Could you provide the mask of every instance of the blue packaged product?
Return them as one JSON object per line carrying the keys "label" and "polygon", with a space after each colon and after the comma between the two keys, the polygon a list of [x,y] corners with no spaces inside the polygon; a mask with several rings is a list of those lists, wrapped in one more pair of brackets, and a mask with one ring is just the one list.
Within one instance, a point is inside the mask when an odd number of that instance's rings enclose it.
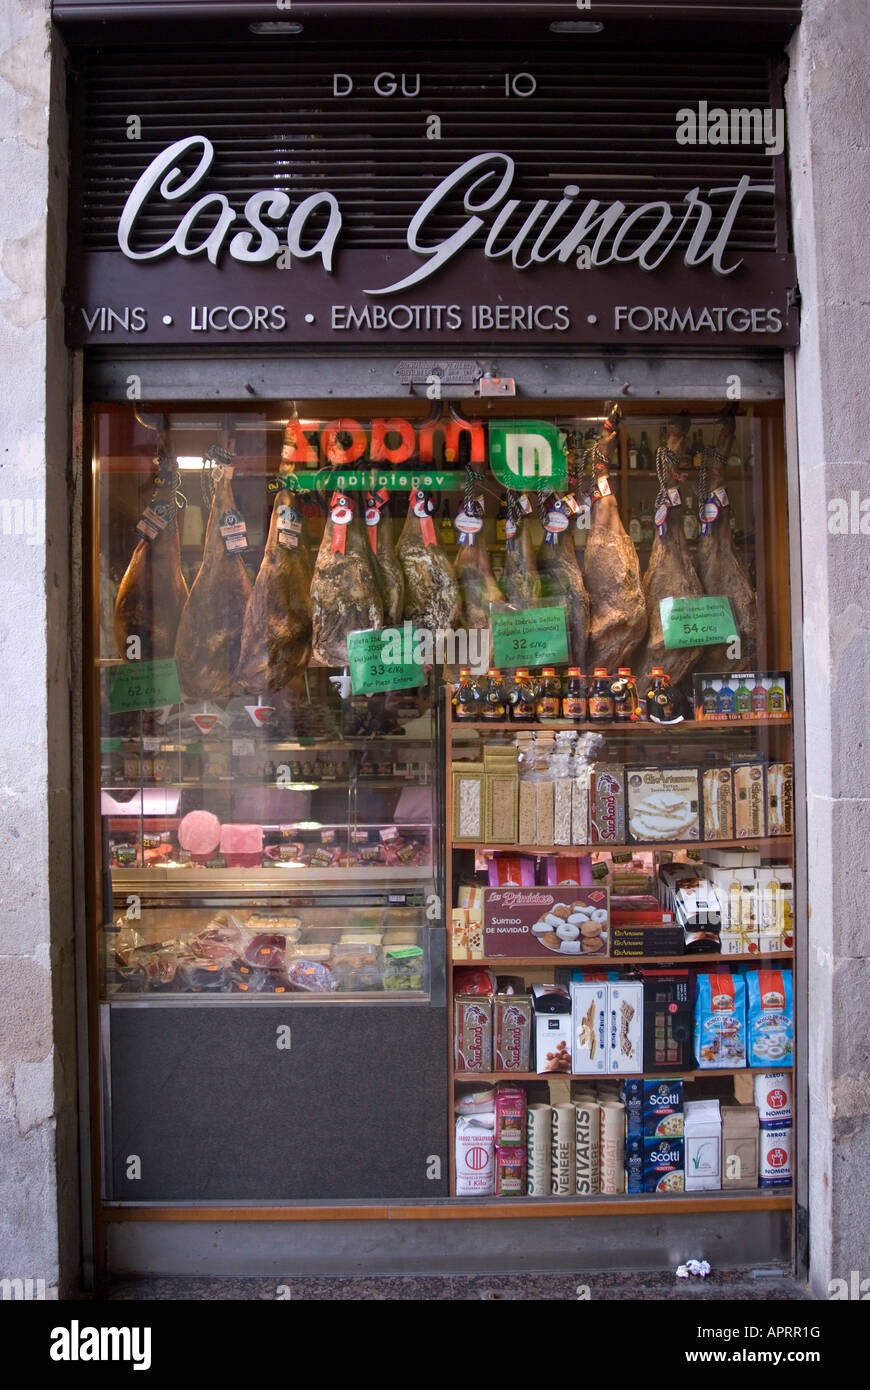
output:
{"label": "blue packaged product", "polygon": [[675,1193],[684,1191],[684,1171],[685,1151],[683,1138],[672,1138],[655,1137],[644,1139],[644,1171],[643,1192]]}
{"label": "blue packaged product", "polygon": [[626,1192],[630,1194],[639,1194],[643,1192],[644,1170],[644,1147],[642,1137],[631,1138],[626,1137],[624,1154],[626,1185]]}
{"label": "blue packaged product", "polygon": [[746,974],[747,998],[747,1045],[749,1066],[790,1067],[793,1063],[793,995],[792,974],[791,970],[756,970]]}
{"label": "blue packaged product", "polygon": [[653,1137],[657,1136],[673,1138],[682,1136],[683,1081],[681,1077],[646,1078],[627,1078],[623,1081],[620,1094],[626,1109],[626,1136]]}
{"label": "blue packaged product", "polygon": [[718,974],[699,974],[697,981],[695,1003],[695,1052],[698,1069],[737,1068],[746,1067],[746,984],[740,974],[722,973]]}

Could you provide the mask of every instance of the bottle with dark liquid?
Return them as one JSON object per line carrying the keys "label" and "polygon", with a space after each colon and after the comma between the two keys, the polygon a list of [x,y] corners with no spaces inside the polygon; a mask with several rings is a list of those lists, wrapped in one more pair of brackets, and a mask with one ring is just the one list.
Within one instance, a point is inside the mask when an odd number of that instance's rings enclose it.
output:
{"label": "bottle with dark liquid", "polygon": [[717,696],[718,713],[733,716],[735,712],[735,693],[729,683],[727,678],[724,678],[720,689]]}
{"label": "bottle with dark liquid", "polygon": [[718,703],[717,694],[711,679],[707,677],[707,681],[702,689],[701,696],[701,709],[704,717],[715,715],[718,711]]}
{"label": "bottle with dark liquid", "polygon": [[507,498],[504,495],[501,500],[496,520],[496,540],[498,544],[505,544],[507,538],[506,531],[508,516]]}
{"label": "bottle with dark liquid", "polygon": [[629,721],[636,717],[637,702],[634,678],[629,668],[619,668],[616,679],[611,682],[611,691],[613,698],[613,716],[616,721]]}
{"label": "bottle with dark liquid", "polygon": [[505,691],[500,671],[495,668],[490,668],[487,673],[487,679],[483,693],[483,707],[482,711],[483,719],[495,722],[504,720],[507,712],[506,708]]}
{"label": "bottle with dark liquid", "polygon": [[538,722],[550,722],[559,720],[561,716],[561,700],[562,696],[561,681],[557,675],[554,668],[542,668],[536,691],[536,700],[535,711]]}
{"label": "bottle with dark liquid", "polygon": [[518,669],[515,674],[513,685],[508,694],[509,711],[511,720],[515,722],[535,722],[535,689],[527,669]]}
{"label": "bottle with dark liquid", "polygon": [[590,721],[612,721],[614,717],[614,701],[611,686],[611,680],[605,668],[594,668],[592,682],[590,686],[588,700],[588,717]]}
{"label": "bottle with dark liquid", "polygon": [[470,668],[461,668],[459,683],[454,695],[454,718],[458,721],[478,721],[481,716],[482,694],[476,680],[472,678]]}
{"label": "bottle with dark liquid", "polygon": [[647,435],[644,430],[641,434],[640,445],[638,449],[637,464],[638,469],[647,470],[651,470],[653,466],[653,459],[651,451],[647,441]]}
{"label": "bottle with dark liquid", "polygon": [[562,717],[567,720],[572,720],[576,722],[585,722],[588,708],[586,686],[579,668],[569,668],[567,680],[562,700]]}
{"label": "bottle with dark liquid", "polygon": [[647,680],[645,695],[647,718],[660,722],[668,722],[676,715],[676,700],[675,693],[670,685],[670,679],[664,668],[653,668]]}

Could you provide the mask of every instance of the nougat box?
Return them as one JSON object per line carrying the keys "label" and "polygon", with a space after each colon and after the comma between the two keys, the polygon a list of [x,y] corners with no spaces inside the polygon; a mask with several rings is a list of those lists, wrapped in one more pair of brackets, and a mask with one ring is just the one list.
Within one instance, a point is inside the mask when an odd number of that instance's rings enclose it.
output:
{"label": "nougat box", "polygon": [[644,986],[640,981],[624,981],[608,984],[608,1073],[637,1073],[643,1071],[643,1008]]}
{"label": "nougat box", "polygon": [[454,1000],[455,1021],[454,1044],[454,1059],[456,1072],[492,1072],[492,1045],[493,1001],[490,995],[457,995]]}
{"label": "nougat box", "polygon": [[494,1070],[527,1072],[529,1068],[532,1015],[531,997],[527,995],[509,994],[496,994],[494,1004]]}
{"label": "nougat box", "polygon": [[624,780],[624,765],[597,763],[592,765],[590,774],[589,809],[590,843],[621,844],[626,843],[626,814]]}
{"label": "nougat box", "polygon": [[789,836],[793,834],[793,804],[794,798],[793,765],[782,763],[770,763],[767,768],[767,836]]}
{"label": "nougat box", "polygon": [[571,982],[573,1031],[574,1035],[573,1069],[575,1075],[604,1075],[607,1071],[607,1044],[608,984],[595,982],[585,983]]}
{"label": "nougat box", "polygon": [[700,775],[698,767],[629,767],[624,770],[627,796],[627,822],[631,841],[638,843],[698,841],[701,837],[701,810]]}
{"label": "nougat box", "polygon": [[646,1069],[679,1070],[692,1068],[694,1063],[693,1040],[693,975],[687,970],[663,971],[645,968],[643,972],[644,992],[644,1061]]}
{"label": "nougat box", "polygon": [[735,838],[733,802],[733,773],[731,767],[712,767],[703,769],[701,776],[703,811],[703,837],[705,841],[729,840]]}
{"label": "nougat box", "polygon": [[760,757],[735,756],[732,760],[734,810],[734,838],[740,839],[762,837],[765,833],[766,809],[766,783],[764,763]]}

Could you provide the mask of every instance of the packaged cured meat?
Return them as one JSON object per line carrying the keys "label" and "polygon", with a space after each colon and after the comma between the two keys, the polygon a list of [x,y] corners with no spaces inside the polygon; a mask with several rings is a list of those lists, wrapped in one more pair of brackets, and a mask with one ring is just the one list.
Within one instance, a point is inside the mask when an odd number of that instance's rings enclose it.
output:
{"label": "packaged cured meat", "polygon": [[229,990],[234,993],[259,993],[265,989],[268,973],[265,969],[261,969],[250,965],[243,960],[234,960],[226,971],[226,983]]}
{"label": "packaged cured meat", "polygon": [[199,958],[220,961],[226,961],[236,956],[242,948],[242,935],[236,928],[228,924],[215,923],[209,926],[192,941],[190,949],[193,955]]}
{"label": "packaged cured meat", "polygon": [[637,552],[621,521],[618,505],[609,483],[608,472],[618,435],[619,415],[617,406],[605,422],[600,439],[588,452],[584,465],[594,474],[591,521],[583,559],[583,577],[590,601],[590,619],[588,661],[590,666],[614,671],[623,666],[646,634],[648,623]]}
{"label": "packaged cured meat", "polygon": [[312,572],[304,531],[304,523],[291,491],[281,489],[275,496],[265,551],[245,613],[236,681],[243,690],[257,695],[284,689],[295,675],[307,666],[311,652],[312,623],[310,593]]}
{"label": "packaged cured meat", "polygon": [[202,564],[193,584],[179,621],[175,645],[175,655],[181,687],[186,699],[225,701],[232,694],[234,676],[239,660],[244,620],[252,588],[241,553],[227,548],[230,537],[221,533],[236,524],[232,519],[238,517],[232,490],[233,466],[228,453],[213,449],[210,456],[218,460],[213,472],[214,490],[206,531]]}
{"label": "packaged cured meat", "polygon": [[221,824],[217,817],[208,811],[194,809],[182,818],[178,827],[178,836],[180,847],[189,853],[196,862],[205,862],[218,848],[221,835]]}
{"label": "packaged cured meat", "polygon": [[220,854],[226,858],[228,868],[260,867],[262,861],[263,839],[263,830],[261,825],[225,824],[221,827],[220,844]]}
{"label": "packaged cured meat", "polygon": [[180,990],[187,992],[220,992],[225,988],[227,976],[227,966],[225,962],[208,959],[189,958],[179,964],[177,975]]}
{"label": "packaged cured meat", "polygon": [[438,542],[431,516],[433,505],[424,490],[416,489],[411,493],[408,514],[396,549],[405,580],[404,619],[432,632],[457,629],[461,611],[461,595],[454,567],[446,553]]}
{"label": "packaged cured meat", "polygon": [[244,960],[249,964],[264,970],[282,969],[285,963],[287,944],[283,935],[262,932],[254,934],[245,942],[243,950]]}
{"label": "packaged cured meat", "polygon": [[347,637],[350,631],[382,629],[384,625],[383,601],[369,546],[356,513],[356,503],[349,495],[337,492],[332,497],[311,583],[313,630],[313,655],[316,662],[326,667],[344,667],[348,662]]}
{"label": "packaged cured meat", "polygon": [[327,964],[309,958],[292,960],[287,968],[287,980],[291,990],[309,993],[322,993],[335,991],[337,987],[335,976]]}
{"label": "packaged cured meat", "polygon": [[[167,457],[161,456],[156,462],[153,497],[137,529],[142,534],[119,585],[114,610],[114,635],[119,655],[125,659],[153,660],[171,657],[174,651],[179,620],[188,598],[188,589],[182,573],[176,495],[178,476]],[[134,654],[128,647],[130,637],[138,640],[138,648]]]}

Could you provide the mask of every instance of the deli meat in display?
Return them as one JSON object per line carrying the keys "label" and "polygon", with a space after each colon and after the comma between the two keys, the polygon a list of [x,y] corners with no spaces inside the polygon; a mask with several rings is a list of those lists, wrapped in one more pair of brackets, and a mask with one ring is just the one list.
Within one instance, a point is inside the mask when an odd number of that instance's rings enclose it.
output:
{"label": "deli meat in display", "polygon": [[622,523],[616,499],[611,492],[608,477],[608,465],[617,437],[615,425],[608,420],[594,454],[595,489],[590,530],[585,549],[583,575],[590,602],[591,614],[588,661],[590,668],[602,667],[610,673],[627,664],[630,656],[646,633],[648,623],[637,552]]}
{"label": "deli meat in display", "polygon": [[538,554],[538,569],[541,577],[542,599],[556,605],[564,605],[572,665],[587,669],[590,610],[589,599],[576,553],[574,541],[569,528],[571,516],[564,503],[551,500],[550,508],[551,526],[555,513],[556,524],[561,526],[561,520],[567,521],[569,525],[560,531],[545,529],[545,537]]}
{"label": "deli meat in display", "polygon": [[315,566],[311,587],[313,626],[313,654],[316,662],[327,667],[340,667],[348,664],[347,636],[350,631],[380,629],[384,627],[384,609],[368,542],[363,534],[362,524],[356,516],[354,500],[345,494],[335,493],[332,498]]}
{"label": "deli meat in display", "polygon": [[[710,670],[727,672],[752,668],[758,651],[759,626],[756,596],[745,562],[735,546],[730,526],[723,480],[725,461],[730,452],[735,430],[733,412],[722,416],[721,429],[709,462],[705,460],[706,472],[702,475],[701,504],[709,506],[711,517],[702,517],[702,531],[698,541],[697,560],[698,573],[706,593],[711,596],[725,596],[730,602],[740,643],[740,656],[728,656],[729,643],[706,648],[705,658]],[[718,516],[711,515],[718,506]]]}
{"label": "deli meat in display", "polygon": [[215,469],[216,482],[206,530],[203,561],[192,587],[178,627],[175,654],[182,691],[187,698],[224,701],[232,694],[233,678],[239,659],[244,621],[252,587],[241,553],[229,551],[220,527],[233,524],[226,514],[237,516],[232,487],[233,466],[228,464]]}
{"label": "deli meat in display", "polygon": [[542,585],[536,562],[529,518],[518,517],[515,522],[517,529],[515,538],[507,543],[504,567],[501,583],[505,598],[510,604],[520,608],[541,598]]}
{"label": "deli meat in display", "polygon": [[181,567],[180,543],[173,483],[167,478],[166,487],[157,487],[148,510],[155,512],[157,520],[149,525],[147,511],[142,523],[154,534],[153,539],[143,538],[138,542],[119,586],[114,611],[114,633],[118,651],[122,658],[128,659],[128,638],[137,637],[141,645],[137,659],[148,660],[170,658],[173,654],[179,620],[188,598],[188,591]]}
{"label": "deli meat in display", "polygon": [[298,672],[306,667],[310,658],[312,625],[310,595],[312,572],[300,514],[293,503],[293,494],[285,490],[276,494],[264,556],[248,603],[243,629],[240,658],[236,678],[242,688],[252,694],[283,690]]}
{"label": "deli meat in display", "polygon": [[393,535],[393,521],[390,514],[387,491],[382,489],[375,494],[370,494],[366,499],[366,532],[372,556],[373,567],[379,584],[383,602],[385,626],[394,627],[401,624],[404,604],[405,585],[404,576],[396,554]]}
{"label": "deli meat in display", "polygon": [[404,618],[419,627],[432,631],[457,628],[461,611],[461,594],[455,571],[447,554],[438,544],[431,516],[431,503],[424,492],[418,489],[411,493],[408,515],[398,542],[397,553],[405,578]]}
{"label": "deli meat in display", "polygon": [[[634,669],[642,673],[650,672],[653,667],[660,667],[675,685],[679,683],[696,665],[704,649],[700,647],[665,649],[659,602],[667,598],[697,598],[703,596],[704,590],[691,558],[684,532],[682,501],[667,506],[663,519],[664,535],[659,534],[658,521],[648,568],[643,581],[649,628],[646,642],[633,659]],[[666,504],[661,500],[669,490],[678,489],[677,464],[684,447],[689,424],[688,415],[670,421],[666,448],[659,449],[657,461],[660,483],[660,498],[657,504],[657,516]]]}

